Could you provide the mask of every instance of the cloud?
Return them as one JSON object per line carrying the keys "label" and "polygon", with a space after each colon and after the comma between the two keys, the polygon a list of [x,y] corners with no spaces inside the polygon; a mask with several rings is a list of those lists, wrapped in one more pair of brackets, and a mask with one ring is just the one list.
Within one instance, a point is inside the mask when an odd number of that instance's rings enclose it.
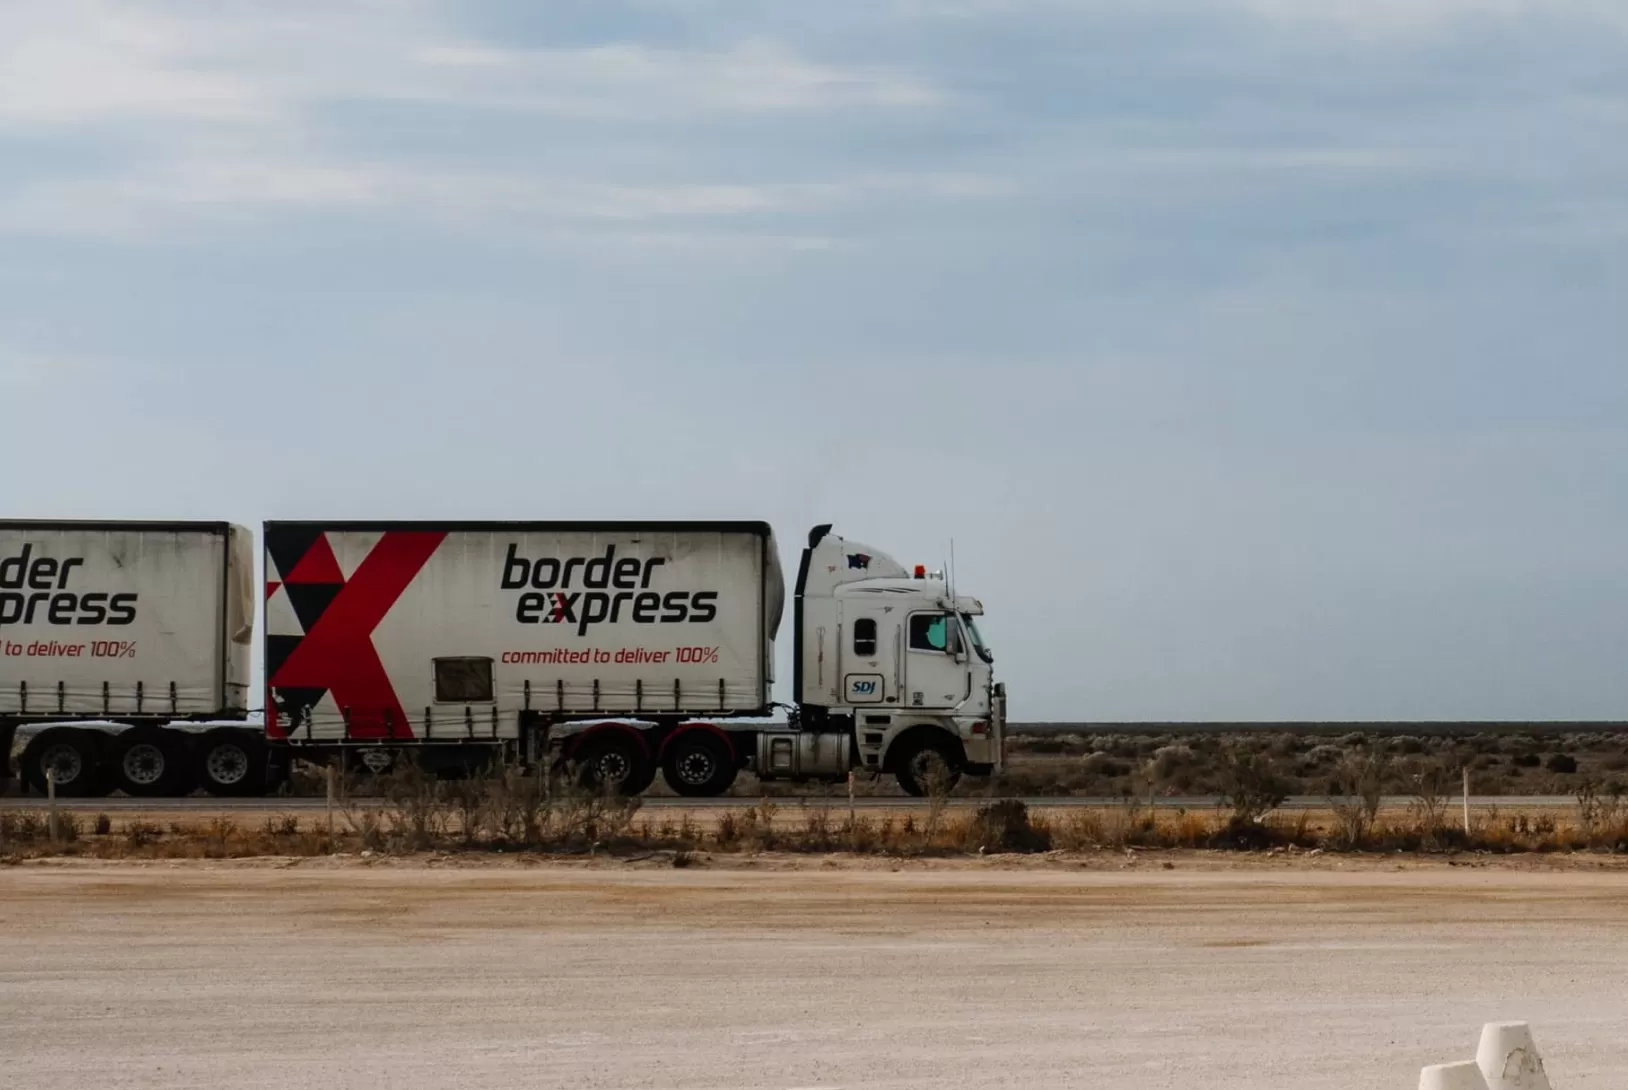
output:
{"label": "cloud", "polygon": [[1508,23],[1526,20],[1570,20],[1628,30],[1628,12],[1615,0],[1142,0],[1132,9],[1116,0],[895,0],[891,10],[906,18],[922,19],[1154,17],[1183,16],[1194,18],[1245,16],[1259,21],[1385,36],[1414,34],[1477,23]]}
{"label": "cloud", "polygon": [[467,44],[436,44],[419,50],[412,59],[435,75],[418,95],[429,99],[448,95],[466,103],[586,117],[664,117],[693,112],[749,113],[871,107],[920,107],[937,105],[945,98],[942,90],[918,76],[881,67],[845,67],[814,63],[771,41],[750,40],[719,51],[683,51],[627,42],[569,50],[514,50]]}
{"label": "cloud", "polygon": [[[602,223],[741,216],[815,210],[889,187],[844,177],[756,178],[653,177],[646,161],[633,173],[555,161],[499,164],[414,149],[363,148],[333,118],[337,111],[412,107],[446,109],[494,132],[521,124],[528,133],[545,119],[600,126],[644,122],[680,127],[727,119],[935,108],[945,96],[930,80],[888,66],[825,64],[763,37],[687,49],[637,42],[611,42],[567,48],[523,48],[487,44],[454,25],[457,5],[420,0],[343,6],[300,1],[271,7],[222,0],[181,19],[172,5],[134,0],[25,0],[0,8],[0,137],[93,142],[100,152],[93,164],[0,183],[0,231],[141,237],[189,219],[204,221],[277,209],[415,209],[467,219],[498,213]],[[921,182],[939,196],[990,189],[990,184],[964,173]],[[546,146],[529,158],[548,159]]]}
{"label": "cloud", "polygon": [[0,344],[0,387],[16,389],[35,389],[71,379],[86,369],[82,361],[56,355],[37,353],[17,347]]}
{"label": "cloud", "polygon": [[315,104],[354,101],[433,102],[570,116],[672,117],[700,112],[745,113],[932,106],[943,100],[942,91],[918,75],[882,66],[844,66],[817,62],[771,40],[749,38],[721,48],[690,50],[620,41],[572,48],[518,49],[471,41],[450,24],[455,5],[429,2],[348,6],[293,2],[269,7],[223,2],[193,20],[179,19],[151,0],[21,0],[0,9],[0,126],[59,125],[146,117],[248,124],[288,122]]}
{"label": "cloud", "polygon": [[194,23],[175,19],[143,6],[106,3],[95,0],[22,0],[0,9],[0,126],[48,126],[147,117],[244,121],[263,117],[276,106],[261,90],[241,77],[198,64],[209,53],[209,37]]}

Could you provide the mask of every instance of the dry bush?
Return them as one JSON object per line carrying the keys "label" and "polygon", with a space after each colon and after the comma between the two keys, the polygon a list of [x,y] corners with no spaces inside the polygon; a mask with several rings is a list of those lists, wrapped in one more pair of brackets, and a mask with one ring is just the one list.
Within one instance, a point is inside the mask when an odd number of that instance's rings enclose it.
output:
{"label": "dry bush", "polygon": [[765,797],[752,807],[740,812],[738,818],[735,812],[726,812],[720,817],[715,840],[721,850],[772,851],[783,842],[781,835],[774,827],[774,817],[778,810],[776,805]]}
{"label": "dry bush", "polygon": [[921,851],[930,850],[934,845],[942,828],[944,815],[955,780],[954,774],[942,761],[935,758],[929,764],[922,778],[922,783],[928,803],[928,814],[922,830]]}
{"label": "dry bush", "polygon": [[1049,850],[1052,842],[1051,830],[1046,822],[1032,818],[1025,804],[1019,799],[1002,799],[980,806],[969,824],[969,833],[978,851],[1001,852],[1037,852]]}
{"label": "dry bush", "polygon": [[499,847],[540,847],[550,820],[552,804],[549,782],[541,775],[529,775],[511,767],[491,776],[469,781],[470,789],[478,788],[483,793],[483,805],[478,807],[479,821],[485,835]]}
{"label": "dry bush", "polygon": [[348,803],[340,813],[349,833],[357,842],[360,848],[366,851],[383,851],[386,846],[386,832],[387,820],[384,811],[376,806],[360,805]]}
{"label": "dry bush", "polygon": [[1284,802],[1290,789],[1285,780],[1269,767],[1265,759],[1252,755],[1234,756],[1228,763],[1225,796],[1230,815],[1225,827],[1217,833],[1214,842],[1216,846],[1247,847],[1262,847],[1271,842],[1271,832],[1264,824],[1264,818]]}
{"label": "dry bush", "polygon": [[820,851],[831,851],[838,843],[833,826],[831,806],[822,797],[804,811],[800,846],[803,850]]}
{"label": "dry bush", "polygon": [[1328,801],[1336,820],[1337,846],[1351,851],[1364,846],[1379,814],[1389,764],[1381,752],[1373,752],[1362,756],[1347,757],[1331,778],[1333,793]]}
{"label": "dry bush", "polygon": [[1628,804],[1620,784],[1600,785],[1593,781],[1587,781],[1579,788],[1577,798],[1578,832],[1583,845],[1590,848],[1606,847],[1617,851],[1628,850]]}
{"label": "dry bush", "polygon": [[237,825],[227,818],[217,817],[211,819],[205,829],[203,837],[203,847],[205,856],[209,858],[224,858],[231,854],[231,846],[237,834]]}
{"label": "dry bush", "polygon": [[125,830],[125,843],[128,848],[133,850],[140,849],[157,842],[163,835],[164,831],[159,825],[137,820],[127,823]]}
{"label": "dry bush", "polygon": [[1104,823],[1099,812],[1082,808],[1066,811],[1054,825],[1053,834],[1054,842],[1063,849],[1077,851],[1098,849],[1104,845],[1107,839]]}
{"label": "dry bush", "polygon": [[415,760],[401,759],[388,774],[380,777],[380,785],[387,805],[388,829],[392,841],[414,851],[428,850],[441,841],[450,825],[451,809],[447,785],[433,774],[426,771]]}
{"label": "dry bush", "polygon": [[561,782],[559,792],[552,797],[548,824],[543,828],[542,846],[562,847],[573,850],[626,842],[642,803],[639,798],[618,796],[611,787],[600,793],[579,785],[575,776]]}
{"label": "dry bush", "polygon": [[1436,758],[1422,758],[1409,764],[1403,772],[1411,794],[1409,814],[1425,847],[1440,847],[1449,840],[1447,814],[1456,777],[1448,763]]}

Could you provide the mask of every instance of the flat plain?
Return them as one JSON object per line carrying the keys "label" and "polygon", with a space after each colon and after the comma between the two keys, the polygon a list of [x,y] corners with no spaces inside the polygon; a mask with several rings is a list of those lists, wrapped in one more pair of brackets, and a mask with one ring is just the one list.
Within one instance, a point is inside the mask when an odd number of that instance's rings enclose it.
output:
{"label": "flat plain", "polygon": [[107,862],[53,859],[0,868],[0,1065],[6,1084],[42,1090],[139,1087],[506,1088],[1015,1088],[1069,1087],[1394,1090],[1415,1085],[1420,1065],[1468,1057],[1482,1021],[1531,1020],[1558,1088],[1617,1090],[1628,1068],[1628,872],[1610,856],[1461,864],[1367,856],[1289,860],[1201,853],[1099,853],[1085,857],[919,861],[769,856],[703,856],[682,870],[661,859],[558,862],[445,858]]}

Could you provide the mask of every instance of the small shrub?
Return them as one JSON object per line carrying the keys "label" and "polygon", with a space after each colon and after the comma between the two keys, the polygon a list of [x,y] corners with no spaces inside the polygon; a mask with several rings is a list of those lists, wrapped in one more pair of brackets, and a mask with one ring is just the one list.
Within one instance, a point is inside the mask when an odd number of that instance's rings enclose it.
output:
{"label": "small shrub", "polygon": [[1563,753],[1558,753],[1551,756],[1545,765],[1549,772],[1559,774],[1575,774],[1578,770],[1578,763],[1574,757]]}
{"label": "small shrub", "polygon": [[1363,846],[1378,816],[1387,768],[1386,760],[1380,753],[1347,758],[1333,778],[1335,790],[1329,801],[1338,825],[1339,847],[1353,849]]}
{"label": "small shrub", "polygon": [[1149,772],[1155,783],[1163,783],[1170,780],[1178,773],[1186,769],[1194,761],[1194,752],[1186,745],[1169,745],[1157,749],[1154,753]]}
{"label": "small shrub", "polygon": [[138,820],[129,822],[126,826],[125,833],[126,846],[132,849],[141,849],[157,842],[163,835],[163,829],[155,824]]}
{"label": "small shrub", "polygon": [[1087,773],[1109,777],[1117,777],[1126,774],[1128,767],[1114,758],[1111,754],[1100,750],[1086,755],[1082,762],[1082,767]]}
{"label": "small shrub", "polygon": [[1003,799],[979,806],[971,826],[972,836],[981,848],[999,852],[1036,852],[1049,850],[1051,844],[1050,830],[1044,825],[1033,821],[1025,804],[1019,799]]}

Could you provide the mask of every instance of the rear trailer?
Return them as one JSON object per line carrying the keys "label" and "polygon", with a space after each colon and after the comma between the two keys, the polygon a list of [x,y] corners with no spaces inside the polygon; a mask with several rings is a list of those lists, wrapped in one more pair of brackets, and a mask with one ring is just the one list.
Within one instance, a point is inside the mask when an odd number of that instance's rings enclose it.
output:
{"label": "rear trailer", "polygon": [[[429,767],[466,770],[499,758],[541,762],[552,750],[614,776],[626,790],[647,785],[680,736],[703,737],[715,781],[743,764],[745,748],[723,721],[770,714],[775,633],[784,604],[784,584],[772,531],[761,522],[273,522],[264,524],[266,731],[271,740],[312,756],[367,750],[411,751]],[[690,760],[693,775],[707,762]]]}
{"label": "rear trailer", "polygon": [[[169,727],[176,722],[240,720],[247,714],[254,603],[253,550],[249,530],[224,522],[143,522],[0,520],[0,755],[7,765],[18,730],[30,736],[20,767],[24,782],[43,790],[48,772],[64,794],[91,794],[113,787],[178,786],[199,732]],[[136,780],[121,783],[120,763],[130,763]]]}

